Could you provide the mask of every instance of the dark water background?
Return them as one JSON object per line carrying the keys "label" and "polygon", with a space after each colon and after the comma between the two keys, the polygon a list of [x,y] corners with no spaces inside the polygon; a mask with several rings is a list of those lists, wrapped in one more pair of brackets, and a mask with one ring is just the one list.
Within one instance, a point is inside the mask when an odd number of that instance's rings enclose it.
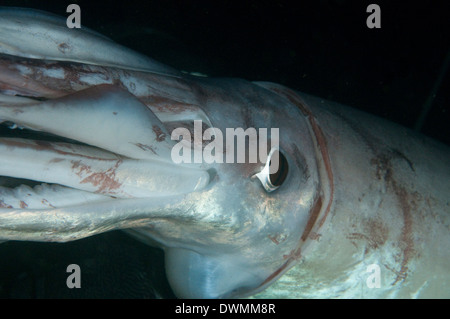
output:
{"label": "dark water background", "polygon": [[[204,73],[210,76],[231,77],[277,82],[297,90],[348,105],[363,110],[409,127],[413,127],[442,70],[446,56],[450,54],[450,21],[446,1],[368,1],[326,0],[286,2],[276,1],[122,1],[0,1],[2,5],[33,7],[65,16],[67,4],[76,3],[81,6],[81,23],[106,35],[118,42],[178,69]],[[11,242],[0,245],[0,297],[127,298],[173,297],[163,275],[162,252],[139,243],[120,232],[112,232],[67,244],[52,244]],[[424,134],[450,145],[449,123],[450,117],[450,71],[444,75],[422,130]],[[65,286],[66,268],[69,263],[79,264],[82,270],[82,289],[70,290]],[[381,29],[367,29],[366,24],[366,8],[371,2],[381,6]],[[154,293],[154,286],[161,287],[159,293]]]}

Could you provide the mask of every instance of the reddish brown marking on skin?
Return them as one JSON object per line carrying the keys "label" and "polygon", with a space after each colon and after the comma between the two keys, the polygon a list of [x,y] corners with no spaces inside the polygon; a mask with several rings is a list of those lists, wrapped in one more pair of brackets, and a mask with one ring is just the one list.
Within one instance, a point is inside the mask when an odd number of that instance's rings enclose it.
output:
{"label": "reddish brown marking on skin", "polygon": [[287,259],[291,261],[300,260],[301,258],[301,250],[299,246],[298,248],[297,248],[293,250],[287,255],[283,255],[283,259]]}
{"label": "reddish brown marking on skin", "polygon": [[279,241],[277,240],[276,236],[274,236],[268,235],[268,238],[277,245],[279,245]]}
{"label": "reddish brown marking on skin", "polygon": [[34,143],[38,146],[43,148],[44,149],[48,149],[52,148],[52,146],[50,142],[46,141],[39,140],[35,140]]}
{"label": "reddish brown marking on skin", "polygon": [[73,150],[73,145],[66,143],[57,142],[37,141],[27,141],[19,139],[5,138],[0,138],[1,144],[5,145],[12,148],[16,147],[23,148],[33,149],[39,151],[45,150],[54,152],[61,155],[65,155],[78,157],[96,160],[103,161],[115,161],[118,159],[109,159],[97,157],[90,156],[82,154],[63,151],[57,148],[58,146],[68,148],[72,148]]}
{"label": "reddish brown marking on skin", "polygon": [[374,240],[368,236],[364,234],[360,233],[351,233],[347,235],[347,239],[351,240],[353,245],[356,247],[358,247],[358,246],[354,240],[365,240],[368,244],[364,251],[364,255],[366,255],[371,249],[375,249],[379,247],[379,244]]}
{"label": "reddish brown marking on skin", "polygon": [[115,171],[122,161],[120,159],[113,168],[111,168],[104,172],[99,172],[93,173],[91,166],[83,164],[81,161],[71,161],[72,165],[72,171],[78,169],[78,172],[74,173],[81,178],[84,176],[89,175],[83,179],[80,183],[82,184],[89,183],[95,186],[100,186],[97,191],[100,193],[109,193],[113,190],[119,189],[122,184],[115,180]]}
{"label": "reddish brown marking on skin", "polygon": [[273,242],[277,245],[278,245],[286,240],[286,236],[285,236],[281,234],[278,234],[274,235],[268,235],[267,237]]}
{"label": "reddish brown marking on skin", "polygon": [[[148,92],[158,92],[159,95],[142,95],[136,97],[152,108],[153,106],[161,112],[171,112],[180,113],[186,110],[197,110],[198,106],[181,101],[177,101],[172,98],[161,96],[165,93],[168,97],[170,90],[175,89],[184,92],[191,92],[191,87],[182,80],[147,73],[130,71],[112,67],[107,67],[62,61],[49,61],[12,57],[0,57],[0,89],[12,91],[23,96],[28,96],[50,98],[62,97],[68,94],[88,88],[94,85],[113,84],[135,93],[135,83],[128,84],[131,77],[136,81],[148,82]],[[64,79],[54,78],[42,71],[47,69],[62,70],[64,74]],[[84,77],[96,80],[95,84],[84,82]],[[59,45],[60,50],[71,49],[63,43]],[[21,73],[25,66],[27,74]]]}
{"label": "reddish brown marking on skin", "polygon": [[368,243],[363,254],[367,254],[370,250],[379,248],[384,245],[388,238],[389,231],[388,227],[378,220],[374,219],[370,219],[369,221],[365,222],[363,229],[364,233],[360,233],[356,232],[351,233],[346,236],[352,243],[356,247],[358,247],[356,240],[362,240]]}
{"label": "reddish brown marking on skin", "polygon": [[79,161],[71,161],[72,165],[71,169],[74,171],[78,168],[78,172],[75,173],[77,176],[82,177],[82,175],[90,174],[92,171],[90,166],[83,164],[82,164],[81,160],[77,160]]}
{"label": "reddish brown marking on skin", "polygon": [[322,235],[323,234],[320,234],[315,232],[311,232],[309,235],[309,237],[311,240],[315,240],[319,241],[319,240]]}
{"label": "reddish brown marking on skin", "polygon": [[319,196],[314,205],[310,213],[310,216],[301,237],[302,241],[305,241],[308,237],[312,229],[315,224],[320,212],[322,209],[322,197]]}
{"label": "reddish brown marking on skin", "polygon": [[79,183],[85,184],[83,183],[89,183],[95,186],[100,186],[97,191],[100,193],[108,193],[113,190],[120,188],[121,184],[115,180],[107,173],[104,172],[100,173],[95,173],[84,179]]}
{"label": "reddish brown marking on skin", "polygon": [[407,278],[407,274],[406,272],[398,271],[389,266],[385,264],[383,264],[387,269],[391,271],[395,274],[397,275],[397,276],[396,280],[391,284],[394,285],[399,281],[403,281]]}
{"label": "reddish brown marking on skin", "polygon": [[[10,91],[20,95],[38,97],[43,96],[41,95],[56,96],[61,95],[60,91],[57,91],[46,86],[39,82],[40,81],[33,78],[28,75],[22,75],[20,70],[16,69],[16,64],[20,64],[23,65],[23,63],[18,63],[9,59],[2,57],[0,60],[0,89]],[[25,63],[25,67],[27,66]]]}
{"label": "reddish brown marking on skin", "polygon": [[115,174],[116,170],[122,162],[122,160],[118,160],[115,165],[115,166],[111,168],[104,172],[94,173],[87,177],[83,179],[80,183],[82,184],[89,183],[98,188],[97,192],[102,194],[117,193],[113,192],[119,189],[123,185],[115,179]]}
{"label": "reddish brown marking on skin", "polygon": [[298,248],[292,251],[287,255],[283,255],[283,259],[287,260],[286,261],[285,263],[269,276],[259,285],[256,289],[265,285],[270,282],[276,278],[294,261],[300,260],[302,256],[301,255],[301,250],[299,246]]}
{"label": "reddish brown marking on skin", "polygon": [[70,46],[67,44],[63,42],[64,43],[61,43],[57,46],[59,51],[64,54],[65,54],[70,50]]}
{"label": "reddish brown marking on skin", "polygon": [[28,207],[28,206],[24,201],[20,201],[20,208],[22,208],[23,209]]}
{"label": "reddish brown marking on skin", "polygon": [[134,144],[143,150],[147,151],[148,150],[149,150],[155,154],[156,156],[157,154],[155,150],[154,150],[152,146],[147,145],[140,143],[136,143]]}
{"label": "reddish brown marking on skin", "polygon": [[50,207],[54,208],[56,207],[51,204],[45,199],[44,198],[41,202],[41,203]]}
{"label": "reddish brown marking on skin", "polygon": [[327,173],[330,186],[330,198],[325,212],[323,216],[319,222],[319,227],[321,227],[325,221],[330,211],[333,200],[334,192],[334,180],[331,165],[326,146],[325,138],[322,131],[318,126],[314,118],[310,118],[313,129],[315,131],[317,140],[319,144],[320,149]]}
{"label": "reddish brown marking on skin", "polygon": [[0,201],[0,208],[13,208],[12,206],[5,203],[1,200]]}
{"label": "reddish brown marking on skin", "polygon": [[154,132],[156,136],[156,140],[157,142],[161,142],[165,140],[166,136],[166,135],[159,126],[155,125],[152,126],[153,132]]}
{"label": "reddish brown marking on skin", "polygon": [[52,158],[54,159],[50,160],[50,163],[57,163],[60,162],[65,160],[61,158],[60,158]]}
{"label": "reddish brown marking on skin", "polygon": [[371,160],[371,164],[375,166],[376,170],[375,174],[377,179],[382,180],[386,183],[386,186],[391,188],[396,196],[402,212],[403,226],[398,246],[402,253],[402,257],[400,261],[400,271],[393,271],[398,276],[392,284],[393,285],[400,281],[404,281],[408,275],[408,264],[415,255],[416,254],[414,246],[413,231],[413,223],[411,211],[412,209],[411,204],[414,204],[414,198],[410,197],[414,194],[409,194],[405,188],[397,184],[396,180],[394,179],[391,159],[388,154],[381,154]]}
{"label": "reddish brown marking on skin", "polygon": [[264,280],[259,287],[263,286],[279,276],[284,269],[290,264],[290,261],[288,260],[279,268],[273,273]]}
{"label": "reddish brown marking on skin", "polygon": [[80,184],[84,184],[89,183],[98,188],[96,192],[99,193],[111,195],[112,194],[116,194],[118,189],[122,186],[122,183],[115,179],[116,170],[122,162],[122,160],[118,160],[114,166],[103,172],[93,172],[91,166],[84,164],[80,161],[71,161],[72,165],[72,169],[76,175],[83,179],[80,182]]}
{"label": "reddish brown marking on skin", "polygon": [[[366,235],[358,233],[351,233],[347,235],[346,238],[349,239],[353,246],[357,249],[358,249],[358,245],[356,241],[357,240],[365,239],[365,240],[369,241],[369,240]],[[366,251],[363,253],[366,254]]]}
{"label": "reddish brown marking on skin", "polygon": [[371,219],[365,223],[365,230],[369,235],[373,243],[373,248],[377,249],[378,248],[384,245],[388,238],[389,233],[389,229],[382,221],[374,219]]}
{"label": "reddish brown marking on skin", "polygon": [[[82,82],[82,78],[94,75],[98,85],[103,84],[119,83],[124,88],[120,80],[122,72],[113,68],[107,68],[99,66],[87,65],[57,61],[48,61],[9,57],[1,57],[0,62],[0,89],[7,89],[20,95],[27,96],[51,98],[63,97],[68,94],[85,89],[93,85],[90,83]],[[58,78],[54,78],[45,73],[44,70],[62,70],[64,75],[64,79]],[[25,67],[27,71],[26,75],[21,72]],[[66,47],[63,45],[60,49]],[[53,89],[58,87],[58,90]]]}
{"label": "reddish brown marking on skin", "polygon": [[402,209],[403,215],[404,224],[402,230],[401,239],[402,243],[403,257],[401,264],[400,274],[404,274],[404,279],[403,276],[398,276],[392,285],[395,285],[398,281],[406,279],[407,275],[408,268],[407,266],[412,257],[415,255],[414,243],[412,233],[412,217],[410,212],[411,208],[409,205],[407,193],[404,189],[399,187],[396,191],[396,194],[399,200]]}
{"label": "reddish brown marking on skin", "polygon": [[198,107],[192,104],[181,102],[167,97],[154,95],[144,97],[145,104],[149,105],[150,108],[154,108],[160,112],[167,112],[173,114],[178,114],[189,110],[194,111],[198,109]]}
{"label": "reddish brown marking on skin", "polygon": [[[114,73],[105,67],[89,65],[66,63],[60,63],[56,66],[63,70],[65,75],[64,80],[59,80],[57,87],[64,87],[69,93],[73,93],[77,91],[91,87],[93,83],[87,83],[81,80],[83,78],[87,78],[93,75],[98,82],[96,85],[99,85],[115,83]],[[43,80],[49,80],[47,77]]]}

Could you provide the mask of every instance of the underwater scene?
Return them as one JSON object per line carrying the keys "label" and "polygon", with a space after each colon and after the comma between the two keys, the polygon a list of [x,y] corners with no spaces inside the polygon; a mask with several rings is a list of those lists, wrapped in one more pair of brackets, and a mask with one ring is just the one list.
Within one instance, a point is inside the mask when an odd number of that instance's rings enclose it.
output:
{"label": "underwater scene", "polygon": [[[0,299],[91,299],[260,298],[264,299],[315,298],[450,298],[450,216],[450,22],[444,1],[352,1],[348,0],[286,1],[48,1],[3,0],[0,6]],[[253,140],[259,143],[240,157],[240,147]],[[239,130],[247,134],[239,145]]]}

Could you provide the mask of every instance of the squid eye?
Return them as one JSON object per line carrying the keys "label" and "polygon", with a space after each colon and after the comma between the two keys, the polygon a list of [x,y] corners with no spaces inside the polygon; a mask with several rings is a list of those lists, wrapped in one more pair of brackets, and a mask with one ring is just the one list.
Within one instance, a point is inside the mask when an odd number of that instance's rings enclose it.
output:
{"label": "squid eye", "polygon": [[288,163],[285,157],[277,148],[273,148],[270,152],[266,164],[263,169],[258,173],[254,175],[261,181],[264,188],[267,192],[272,192],[279,188],[284,182],[287,176],[288,172]]}

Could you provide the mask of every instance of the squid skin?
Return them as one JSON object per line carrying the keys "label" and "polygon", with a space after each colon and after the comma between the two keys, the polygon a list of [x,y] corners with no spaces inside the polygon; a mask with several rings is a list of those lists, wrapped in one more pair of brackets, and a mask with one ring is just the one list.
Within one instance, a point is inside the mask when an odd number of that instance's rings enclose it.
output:
{"label": "squid skin", "polygon": [[[324,133],[333,177],[333,203],[329,214],[320,230],[309,235],[313,242],[311,249],[301,255],[299,263],[265,291],[256,296],[264,298],[447,298],[450,294],[448,286],[450,279],[448,264],[450,256],[450,203],[449,199],[450,153],[447,146],[420,135],[408,129],[358,111],[303,94],[301,98],[311,111]],[[373,265],[379,269],[380,284],[377,288],[367,282],[373,279]]]}
{"label": "squid skin", "polygon": [[[176,295],[183,298],[255,297],[260,298],[450,298],[450,228],[450,151],[449,147],[385,120],[272,83],[229,79],[199,78],[180,73],[135,53],[83,28],[76,33],[76,51],[58,50],[62,43],[73,43],[74,33],[60,26],[66,21],[31,10],[0,9],[0,28],[26,38],[19,41],[0,31],[0,119],[35,131],[54,134],[66,139],[60,142],[0,137],[0,175],[42,182],[39,186],[0,187],[0,240],[71,241],[115,229],[123,229],[142,240],[164,248],[167,277]],[[191,129],[193,120],[202,120],[207,126],[224,131],[228,128],[279,128],[279,151],[283,156],[286,176],[275,191],[267,191],[260,179],[264,163],[226,163],[174,164],[168,156],[171,145],[168,135],[176,126]],[[194,143],[190,147],[202,150],[206,143]],[[117,110],[114,101],[123,100],[124,107]],[[225,148],[215,150],[221,154],[231,151]],[[91,52],[91,43],[96,43],[98,50]]]}

